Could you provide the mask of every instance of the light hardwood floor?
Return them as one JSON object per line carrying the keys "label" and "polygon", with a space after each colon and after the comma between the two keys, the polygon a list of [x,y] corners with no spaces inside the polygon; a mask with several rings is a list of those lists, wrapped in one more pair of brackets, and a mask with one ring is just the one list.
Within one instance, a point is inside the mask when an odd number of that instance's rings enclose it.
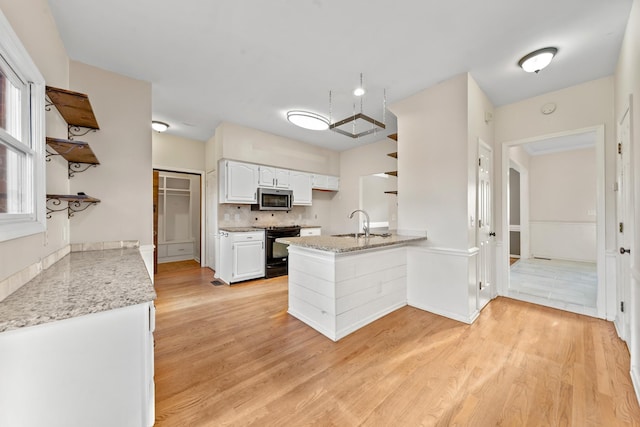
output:
{"label": "light hardwood floor", "polygon": [[504,298],[493,300],[471,326],[406,306],[335,343],[287,314],[287,276],[238,284],[232,287],[210,285],[213,275],[210,269],[190,268],[156,275],[157,305],[155,364],[157,426],[210,426],[233,425],[278,426],[454,426],[544,426],[609,426],[640,425],[640,410],[630,382],[628,352],[609,322]]}

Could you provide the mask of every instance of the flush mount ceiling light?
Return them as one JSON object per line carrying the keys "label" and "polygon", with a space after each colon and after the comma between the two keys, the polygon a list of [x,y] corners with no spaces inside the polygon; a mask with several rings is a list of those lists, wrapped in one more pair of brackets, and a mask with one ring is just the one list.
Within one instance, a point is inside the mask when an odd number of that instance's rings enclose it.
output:
{"label": "flush mount ceiling light", "polygon": [[151,128],[152,126],[152,129],[158,132],[162,132],[166,131],[169,127],[170,126],[166,123],[158,121],[152,121]]}
{"label": "flush mount ceiling light", "polygon": [[[332,122],[332,91],[329,92],[329,106],[330,112],[329,123],[329,129],[340,134],[356,139],[360,137],[375,133],[386,128],[385,122],[386,106],[386,89],[383,89],[382,110],[382,121],[379,121],[365,114],[363,110],[363,101],[365,92],[363,82],[363,76],[361,72],[360,77],[360,86],[353,91],[354,96],[359,97],[360,103],[360,112],[356,113],[356,102],[353,103],[353,115],[336,122]],[[358,123],[364,124],[358,128]],[[350,124],[350,130],[348,126],[344,126]],[[364,125],[366,128],[362,130]]]}
{"label": "flush mount ceiling light", "polygon": [[288,121],[300,127],[311,130],[325,130],[329,128],[329,121],[324,117],[318,114],[306,111],[298,110],[293,110],[286,113]]}
{"label": "flush mount ceiling light", "polygon": [[557,54],[558,49],[554,47],[547,47],[532,52],[524,56],[517,64],[525,71],[530,73],[533,72],[537,73],[541,70],[548,66],[553,58]]}

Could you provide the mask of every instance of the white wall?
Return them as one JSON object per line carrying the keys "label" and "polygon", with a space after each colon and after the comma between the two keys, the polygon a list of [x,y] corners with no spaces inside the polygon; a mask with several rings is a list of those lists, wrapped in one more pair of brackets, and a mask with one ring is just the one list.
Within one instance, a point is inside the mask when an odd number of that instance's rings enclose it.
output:
{"label": "white wall", "polygon": [[530,180],[530,217],[532,221],[595,222],[596,204],[596,156],[595,147],[549,154],[532,156],[530,160],[529,174]]}
{"label": "white wall", "polygon": [[[615,245],[615,194],[612,189],[615,178],[615,129],[613,117],[613,77],[606,77],[497,108],[495,112],[495,133],[496,147],[500,147],[505,143],[551,134],[596,126],[605,124],[605,170],[606,232],[606,249],[613,249]],[[495,190],[498,203],[502,196],[501,149],[497,149],[495,155]],[[550,115],[545,115],[540,112],[541,105],[554,101],[557,105],[556,111]],[[500,208],[495,210],[497,223],[501,223],[502,213]],[[497,230],[498,240],[502,241],[501,230]]]}
{"label": "white wall", "polygon": [[154,167],[172,170],[180,170],[187,169],[192,170],[205,171],[205,144],[204,142],[181,137],[166,133],[152,132],[152,162]]}
{"label": "white wall", "polygon": [[[46,0],[17,1],[13,0],[0,0],[0,8],[49,85],[68,89],[69,79],[68,58]],[[69,221],[63,213],[48,219],[46,232],[0,243],[0,282],[36,263],[42,261],[44,257],[62,249],[69,244]],[[47,193],[69,193],[69,182],[67,178],[67,162],[55,157],[47,166]],[[66,125],[55,109],[46,113],[46,135],[54,137],[66,138]]]}
{"label": "white wall", "polygon": [[70,180],[72,194],[81,191],[101,199],[101,203],[78,214],[71,220],[71,242],[76,243],[127,240],[139,240],[141,245],[152,244],[152,230],[153,224],[152,195],[151,96],[151,84],[133,79],[73,61],[70,64],[70,88],[88,95],[100,127],[99,131],[90,133],[83,137],[91,146],[100,162],[99,166],[77,175]]}

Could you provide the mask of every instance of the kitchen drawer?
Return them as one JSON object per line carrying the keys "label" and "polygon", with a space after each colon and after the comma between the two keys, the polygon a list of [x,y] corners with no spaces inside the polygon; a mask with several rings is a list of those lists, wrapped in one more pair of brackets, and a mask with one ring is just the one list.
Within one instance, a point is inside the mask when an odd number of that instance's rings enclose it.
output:
{"label": "kitchen drawer", "polygon": [[234,232],[229,234],[233,242],[256,241],[264,241],[265,237],[264,238],[265,233],[261,230],[262,231],[248,232]]}
{"label": "kitchen drawer", "polygon": [[300,232],[300,236],[302,237],[307,236],[317,236],[321,235],[321,228],[319,227],[316,227],[312,228],[301,228]]}
{"label": "kitchen drawer", "polygon": [[182,243],[178,244],[167,244],[167,255],[170,256],[188,255],[193,253],[193,243]]}

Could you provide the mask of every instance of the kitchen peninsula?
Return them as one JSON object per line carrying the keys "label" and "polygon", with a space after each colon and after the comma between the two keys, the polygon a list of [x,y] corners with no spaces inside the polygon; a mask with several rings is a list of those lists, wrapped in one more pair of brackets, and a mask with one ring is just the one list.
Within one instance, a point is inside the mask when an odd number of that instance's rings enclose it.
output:
{"label": "kitchen peninsula", "polygon": [[341,236],[318,236],[283,238],[279,242],[289,244],[289,313],[334,341],[338,340],[366,325],[407,304],[407,262],[406,245],[425,241],[427,236],[376,235],[356,237],[352,234]]}

